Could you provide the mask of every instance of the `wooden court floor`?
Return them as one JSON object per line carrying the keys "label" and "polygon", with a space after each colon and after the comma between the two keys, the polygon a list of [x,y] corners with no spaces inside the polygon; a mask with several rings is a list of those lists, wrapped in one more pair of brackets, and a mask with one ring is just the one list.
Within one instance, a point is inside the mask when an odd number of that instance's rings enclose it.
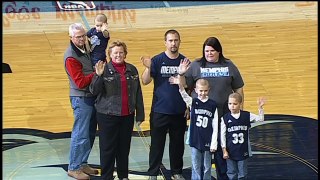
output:
{"label": "wooden court floor", "polygon": [[[128,47],[127,61],[137,66],[140,75],[144,69],[139,59],[143,55],[153,56],[165,50],[163,37],[166,30],[174,28],[180,32],[181,38],[180,52],[192,60],[202,55],[202,44],[207,37],[212,36],[218,37],[223,47],[223,53],[237,65],[245,81],[244,91],[245,97],[244,109],[253,112],[257,112],[256,99],[260,96],[266,97],[265,113],[271,117],[275,115],[287,115],[315,120],[318,120],[318,3],[313,1],[269,2],[195,6],[170,7],[148,6],[153,8],[130,9],[126,8],[111,10],[83,12],[62,11],[48,12],[31,12],[38,7],[34,4],[22,5],[18,3],[14,6],[17,10],[23,6],[27,7],[29,13],[2,13],[3,22],[3,62],[10,65],[13,73],[2,73],[3,85],[3,129],[21,129],[38,130],[53,133],[71,132],[73,118],[68,95],[68,81],[63,64],[63,54],[69,43],[68,32],[68,26],[75,22],[81,22],[88,26],[93,27],[93,19],[98,12],[104,12],[109,17],[109,29],[112,41],[119,39],[125,41]],[[149,130],[149,116],[153,85],[142,86],[146,113],[146,119],[142,126],[142,130]],[[5,9],[11,4],[4,4]]]}
{"label": "wooden court floor", "polygon": [[[154,25],[148,24],[153,17],[145,17],[152,9],[135,9],[135,16],[127,23],[114,19],[111,12],[109,21],[111,40],[121,39],[127,43],[129,52],[126,60],[137,66],[141,74],[144,68],[138,58],[143,55],[153,56],[165,50],[163,38],[164,32],[171,28],[177,29],[181,34],[182,42],[179,50],[191,60],[201,56],[202,44],[207,37],[214,36],[219,38],[223,47],[224,55],[232,60],[238,67],[245,81],[245,109],[256,112],[256,97],[265,96],[268,101],[264,111],[269,114],[283,114],[303,116],[318,119],[318,84],[318,50],[318,29],[316,2],[307,6],[298,6],[291,1],[283,5],[279,3],[275,5],[271,3],[263,3],[222,6],[218,12],[222,12],[230,7],[234,9],[228,18],[228,12],[217,16],[211,15],[212,21],[208,21],[211,9],[219,9],[205,6],[201,9],[200,7],[176,8],[171,11],[159,8],[154,10],[154,18],[163,16],[164,20],[155,20]],[[53,132],[69,132],[72,124],[72,112],[68,98],[68,83],[62,61],[63,54],[69,42],[68,35],[68,25],[74,22],[83,22],[79,14],[67,15],[65,20],[60,19],[65,16],[61,12],[49,13],[41,13],[41,18],[28,22],[8,18],[8,14],[3,14],[3,18],[9,19],[11,27],[3,27],[3,62],[10,64],[13,73],[3,74],[3,128],[27,128],[47,130]],[[147,115],[150,110],[153,84],[142,87]],[[263,11],[259,21],[259,9],[270,7],[274,9],[268,14]],[[247,15],[242,12],[243,8],[251,9],[256,17]],[[95,12],[87,15],[87,22],[92,26],[93,19]],[[284,14],[280,7],[287,8],[297,15]],[[142,125],[143,129],[148,129],[148,119]],[[167,22],[165,27],[157,27]],[[199,19],[190,23],[190,19]],[[199,12],[208,13],[204,16]],[[268,15],[270,19],[264,20]]]}

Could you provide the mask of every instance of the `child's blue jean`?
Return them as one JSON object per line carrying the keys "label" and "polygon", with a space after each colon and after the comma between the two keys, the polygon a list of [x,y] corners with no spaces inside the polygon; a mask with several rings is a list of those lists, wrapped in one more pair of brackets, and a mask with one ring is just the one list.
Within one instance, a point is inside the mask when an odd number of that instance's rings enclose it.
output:
{"label": "child's blue jean", "polygon": [[248,159],[243,160],[239,161],[231,160],[232,159],[227,159],[227,175],[230,180],[243,180],[247,179],[247,161]]}
{"label": "child's blue jean", "polygon": [[211,180],[211,170],[212,166],[211,165],[212,153],[209,151],[201,151],[193,147],[191,147],[192,166],[192,172],[191,179],[194,180],[202,180],[200,179],[207,180]]}

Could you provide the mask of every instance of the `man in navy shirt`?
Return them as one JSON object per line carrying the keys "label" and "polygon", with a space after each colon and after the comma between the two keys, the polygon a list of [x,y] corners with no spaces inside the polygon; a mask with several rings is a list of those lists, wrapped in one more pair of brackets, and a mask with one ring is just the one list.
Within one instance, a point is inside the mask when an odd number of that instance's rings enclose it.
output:
{"label": "man in navy shirt", "polygon": [[186,128],[186,116],[185,118],[186,107],[185,103],[180,95],[178,86],[169,83],[169,78],[178,74],[178,68],[181,61],[187,58],[179,53],[180,37],[179,33],[175,30],[168,30],[164,36],[166,51],[162,52],[151,59],[142,57],[141,59],[145,67],[146,67],[142,75],[142,81],[143,85],[149,84],[153,78],[154,85],[153,98],[150,117],[151,133],[151,144],[149,156],[149,165],[148,174],[152,180],[156,179],[160,171],[163,175],[160,168],[163,156],[167,132],[169,132],[170,141],[169,146],[169,155],[172,178],[177,179],[184,180],[182,175],[184,146],[184,136]]}

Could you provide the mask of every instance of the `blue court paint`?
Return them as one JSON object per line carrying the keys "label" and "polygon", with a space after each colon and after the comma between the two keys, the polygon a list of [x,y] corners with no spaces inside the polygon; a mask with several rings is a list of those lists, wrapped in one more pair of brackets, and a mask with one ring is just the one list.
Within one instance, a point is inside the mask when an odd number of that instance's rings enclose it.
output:
{"label": "blue court paint", "polygon": [[[307,179],[309,180],[318,179],[318,120],[306,117],[280,114],[265,114],[265,122],[253,123],[255,124],[250,130],[250,139],[252,147],[253,155],[248,162],[248,168],[249,170],[248,179]],[[48,178],[52,180],[56,180],[67,179],[68,155],[71,132],[54,133],[43,130],[20,128],[7,128],[3,130],[3,142],[2,152],[5,159],[3,169],[4,174],[2,179],[34,179],[35,174],[40,179]],[[129,168],[129,177],[139,177],[139,179],[147,179],[148,159],[147,161],[150,139],[150,131],[144,131],[142,136],[137,134],[132,136],[132,141]],[[191,155],[190,148],[186,145],[184,156],[184,167],[182,173],[186,179],[191,179]],[[100,168],[99,153],[99,138],[96,138],[93,148],[90,155],[90,165],[95,168]],[[164,158],[162,171],[166,179],[170,179],[170,171],[168,159]],[[91,176],[90,179],[95,180],[101,179],[99,176]],[[168,157],[168,151],[164,150],[164,157]],[[141,127],[136,126],[137,129],[142,133]],[[166,147],[168,147],[168,141],[166,141]],[[217,180],[213,176],[212,180]],[[11,178],[14,174],[15,178]]]}
{"label": "blue court paint", "polygon": [[89,29],[90,31],[90,26],[86,18],[86,16],[85,16],[83,11],[81,11],[80,14],[82,20],[84,24],[88,31]]}
{"label": "blue court paint", "polygon": [[[197,6],[212,5],[235,4],[248,3],[252,3],[267,2],[265,1],[86,1],[95,5],[95,10],[98,10],[102,8],[106,9],[110,8],[115,10],[128,9],[132,9],[155,8],[162,8],[160,7],[169,8],[178,7]],[[72,4],[72,2],[68,1],[11,1],[7,1],[2,3],[2,13],[8,13],[31,12],[55,12],[66,11],[59,8],[58,2],[62,5],[67,4]],[[73,5],[81,5],[83,1],[73,1]]]}
{"label": "blue court paint", "polygon": [[170,7],[169,3],[167,1],[163,1],[163,3],[164,3],[166,7]]}

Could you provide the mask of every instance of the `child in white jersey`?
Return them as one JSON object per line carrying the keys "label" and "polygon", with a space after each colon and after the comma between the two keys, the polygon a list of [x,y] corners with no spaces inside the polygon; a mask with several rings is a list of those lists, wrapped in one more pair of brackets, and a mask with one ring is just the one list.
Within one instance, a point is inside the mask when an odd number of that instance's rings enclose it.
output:
{"label": "child in white jersey", "polygon": [[189,108],[191,108],[190,112],[191,118],[189,129],[188,131],[189,135],[189,142],[186,144],[189,144],[191,148],[192,166],[192,172],[191,179],[204,180],[211,180],[211,166],[212,152],[215,152],[217,148],[218,126],[218,115],[217,106],[216,102],[208,98],[209,88],[209,82],[204,79],[197,79],[196,84],[195,91],[199,97],[193,98],[188,95],[178,77],[171,77],[169,81],[173,84],[179,84],[179,91],[183,99]]}
{"label": "child in white jersey", "polygon": [[258,98],[259,111],[259,115],[254,114],[247,111],[240,110],[242,103],[242,96],[238,93],[233,93],[229,95],[228,103],[228,107],[230,112],[225,114],[221,119],[221,146],[223,150],[223,157],[227,162],[227,175],[230,180],[237,179],[247,179],[247,158],[249,158],[250,152],[249,135],[249,131],[252,122],[264,121],[264,115],[263,106],[265,103],[265,98]]}

